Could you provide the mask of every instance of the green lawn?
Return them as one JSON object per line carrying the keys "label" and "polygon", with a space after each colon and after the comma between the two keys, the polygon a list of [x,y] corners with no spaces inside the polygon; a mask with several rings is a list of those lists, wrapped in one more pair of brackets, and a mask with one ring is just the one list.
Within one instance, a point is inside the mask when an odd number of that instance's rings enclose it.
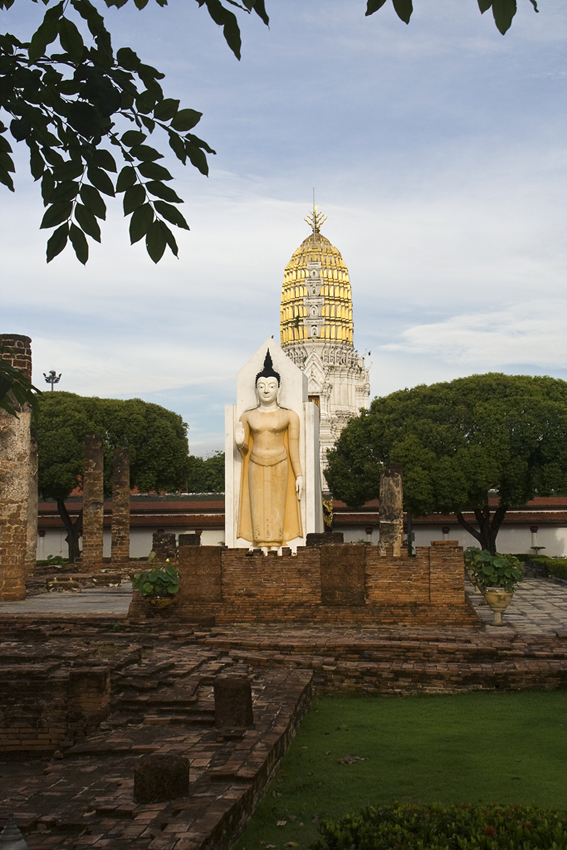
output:
{"label": "green lawn", "polygon": [[258,850],[262,848],[308,847],[317,835],[317,820],[326,817],[338,817],[373,803],[410,802],[529,804],[567,810],[567,691],[541,692],[514,692],[392,698],[346,696],[318,698],[307,715],[277,775],[237,846],[238,850]]}

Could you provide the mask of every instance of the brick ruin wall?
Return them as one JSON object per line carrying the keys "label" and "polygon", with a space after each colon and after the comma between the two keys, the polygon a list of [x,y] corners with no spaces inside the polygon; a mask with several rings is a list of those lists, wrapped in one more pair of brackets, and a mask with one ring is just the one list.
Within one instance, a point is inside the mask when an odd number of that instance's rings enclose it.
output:
{"label": "brick ruin wall", "polygon": [[[361,544],[326,545],[316,548],[298,548],[296,557],[285,547],[282,555],[216,547],[180,547],[178,564],[181,574],[180,591],[173,610],[168,615],[180,621],[223,624],[246,622],[408,626],[421,624],[479,626],[478,620],[465,598],[463,551],[455,541],[436,541],[429,547],[418,547],[415,558],[404,553],[395,558],[390,547],[383,556],[378,548]],[[135,619],[151,616],[139,594],[134,593],[128,616]]]}
{"label": "brick ruin wall", "polygon": [[[25,598],[26,555],[28,550],[28,509],[31,469],[30,446],[30,434],[31,412],[27,404],[22,410],[17,404],[18,418],[0,409],[0,601],[17,601]],[[0,344],[10,348],[11,352],[0,353],[0,357],[31,379],[31,339],[26,336],[0,334]],[[35,516],[35,528],[38,521]]]}
{"label": "brick ruin wall", "polygon": [[2,666],[3,686],[0,692],[0,753],[15,753],[24,752],[37,754],[51,752],[60,746],[84,737],[94,731],[110,710],[111,682],[108,668],[95,666],[87,669],[61,669],[59,663],[44,662],[25,669],[21,663]]}

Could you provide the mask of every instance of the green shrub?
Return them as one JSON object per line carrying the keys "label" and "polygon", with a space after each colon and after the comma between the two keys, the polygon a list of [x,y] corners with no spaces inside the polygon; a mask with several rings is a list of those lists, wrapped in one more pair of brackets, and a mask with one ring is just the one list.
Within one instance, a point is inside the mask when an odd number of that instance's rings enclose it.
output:
{"label": "green shrub", "polygon": [[486,550],[482,550],[476,547],[468,547],[464,553],[465,565],[482,591],[490,587],[502,588],[507,591],[512,591],[516,583],[523,579],[523,566],[514,555],[497,553],[493,555]]}
{"label": "green shrub", "polygon": [[564,579],[567,579],[567,558],[547,558],[544,564],[547,576],[552,576]]}
{"label": "green shrub", "polygon": [[531,806],[489,806],[464,804],[460,806],[396,804],[392,806],[367,808],[358,815],[349,815],[337,821],[327,820],[320,825],[321,838],[311,845],[311,850],[432,850],[533,850],[558,850],[567,848],[567,813],[541,809]]}
{"label": "green shrub", "polygon": [[567,558],[550,558],[549,556],[541,555],[519,554],[515,556],[518,560],[527,565],[534,565],[544,567],[546,576],[550,576],[567,579]]}
{"label": "green shrub", "polygon": [[[132,577],[132,585],[134,590],[138,590],[143,597],[164,597],[176,595],[179,590],[179,584],[180,574],[177,568],[167,559],[165,564],[156,563],[152,569],[143,571],[136,572]],[[148,558],[148,563],[152,564],[155,558],[155,554],[153,551]]]}
{"label": "green shrub", "polygon": [[50,566],[59,568],[68,566],[69,562],[68,558],[64,558],[63,556],[58,556],[50,555],[44,560],[40,560],[36,561],[36,566]]}

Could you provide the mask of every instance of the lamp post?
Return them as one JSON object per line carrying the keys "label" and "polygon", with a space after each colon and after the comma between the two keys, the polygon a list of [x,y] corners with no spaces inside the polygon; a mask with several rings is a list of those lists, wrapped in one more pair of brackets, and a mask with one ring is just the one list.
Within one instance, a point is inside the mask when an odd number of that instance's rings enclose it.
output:
{"label": "lamp post", "polygon": [[51,391],[55,390],[54,389],[54,385],[60,381],[61,377],[61,372],[58,376],[55,371],[51,370],[47,376],[44,372],[43,374],[46,382],[51,385]]}

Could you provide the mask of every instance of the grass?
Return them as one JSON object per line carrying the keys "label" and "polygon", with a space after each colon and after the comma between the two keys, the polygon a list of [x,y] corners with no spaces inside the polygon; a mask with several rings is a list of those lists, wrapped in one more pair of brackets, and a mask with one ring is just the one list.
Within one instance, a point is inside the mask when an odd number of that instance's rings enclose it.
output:
{"label": "grass", "polygon": [[471,694],[393,698],[345,696],[317,698],[304,720],[285,760],[237,845],[238,850],[295,847],[306,849],[317,836],[317,822],[324,817],[337,818],[371,804],[388,804],[393,802],[530,804],[548,808],[567,809],[567,783],[564,776],[567,759],[567,691],[525,692],[480,692]]}

